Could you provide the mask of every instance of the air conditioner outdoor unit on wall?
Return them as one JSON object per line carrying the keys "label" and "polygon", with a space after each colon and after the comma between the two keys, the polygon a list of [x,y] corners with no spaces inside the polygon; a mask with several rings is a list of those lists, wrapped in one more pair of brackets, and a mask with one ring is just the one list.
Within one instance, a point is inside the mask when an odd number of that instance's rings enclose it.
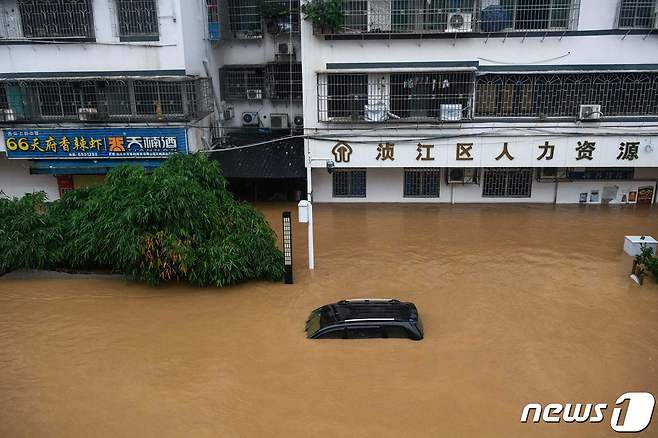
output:
{"label": "air conditioner outdoor unit on wall", "polygon": [[448,184],[472,184],[477,183],[478,169],[476,168],[450,168],[448,172],[448,176],[447,180]]}
{"label": "air conditioner outdoor unit on wall", "polygon": [[245,126],[259,126],[259,113],[257,112],[244,112],[242,115],[242,125]]}
{"label": "air conditioner outdoor unit on wall", "polygon": [[579,120],[599,120],[601,117],[601,105],[594,105],[591,104],[587,105],[580,105],[579,116]]}
{"label": "air conditioner outdoor unit on wall", "polygon": [[262,100],[262,89],[250,89],[246,90],[246,96],[247,100]]}
{"label": "air conditioner outdoor unit on wall", "polygon": [[297,128],[303,128],[304,124],[304,122],[303,115],[298,115],[295,115],[293,119],[293,125]]}
{"label": "air conditioner outdoor unit on wall", "polygon": [[566,180],[568,175],[567,174],[567,168],[552,168],[548,167],[546,168],[539,168],[538,176],[538,180],[542,181],[543,180],[553,181],[558,180]]}
{"label": "air conditioner outdoor unit on wall", "polygon": [[289,129],[288,114],[276,114],[272,113],[270,116],[270,128],[274,130],[275,129]]}
{"label": "air conditioner outdoor unit on wall", "polygon": [[446,32],[472,32],[472,14],[468,13],[460,13],[452,13],[448,14],[447,21]]}

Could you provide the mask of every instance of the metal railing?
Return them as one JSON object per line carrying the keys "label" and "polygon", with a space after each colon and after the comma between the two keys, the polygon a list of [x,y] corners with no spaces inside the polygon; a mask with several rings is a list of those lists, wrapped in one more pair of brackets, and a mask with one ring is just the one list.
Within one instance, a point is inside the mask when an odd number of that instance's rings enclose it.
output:
{"label": "metal railing", "polygon": [[580,105],[601,105],[601,113],[602,117],[615,116],[658,116],[658,73],[583,73],[579,74],[490,74],[479,76],[477,82],[475,117],[578,117]]}
{"label": "metal railing", "polygon": [[350,123],[451,122],[474,118],[579,118],[580,105],[601,105],[601,117],[658,117],[658,73],[616,73],[486,74],[476,76],[474,72],[448,72],[356,73],[318,74],[318,120],[322,122]]}
{"label": "metal railing", "polygon": [[302,87],[301,62],[294,63],[269,63],[265,65],[239,66],[228,66],[220,69],[220,81],[223,100],[261,100],[266,98],[273,100],[302,100]]}
{"label": "metal railing", "polygon": [[14,8],[10,2],[3,2],[5,7],[4,13],[5,19],[3,24],[11,24],[7,29],[5,38],[14,37],[32,38],[85,39],[94,38],[94,27],[92,5],[90,0],[51,0],[47,2],[36,0],[16,0]]}
{"label": "metal railing", "polygon": [[403,72],[399,73],[350,73],[322,74],[318,75],[318,116],[320,121],[329,122],[381,122],[441,120],[446,121],[457,121],[471,117],[475,78],[474,72]]}
{"label": "metal railing", "polygon": [[618,11],[618,27],[626,29],[652,29],[658,27],[658,0],[620,0]]}
{"label": "metal railing", "polygon": [[340,29],[315,29],[315,33],[323,34],[380,33],[388,34],[407,33],[510,32],[568,30],[577,29],[580,0],[342,0],[344,19]]}
{"label": "metal railing", "polygon": [[157,0],[116,0],[119,34],[122,37],[157,37],[159,34]]}
{"label": "metal railing", "polygon": [[[242,39],[261,38],[266,31],[273,34],[284,33],[297,33],[300,29],[300,0],[228,0],[228,24],[233,38]],[[213,17],[220,16],[214,12],[216,0],[207,0],[210,15],[212,10]]]}
{"label": "metal railing", "polygon": [[0,122],[44,122],[75,121],[87,122],[104,121],[171,121],[199,119],[213,111],[211,80],[203,78],[163,78],[155,79],[135,78],[71,80],[9,80],[0,82]]}

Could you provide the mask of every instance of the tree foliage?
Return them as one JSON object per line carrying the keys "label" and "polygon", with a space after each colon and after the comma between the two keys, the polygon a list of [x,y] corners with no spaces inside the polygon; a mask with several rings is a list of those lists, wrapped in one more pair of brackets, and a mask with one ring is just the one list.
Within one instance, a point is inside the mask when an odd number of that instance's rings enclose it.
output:
{"label": "tree foliage", "polygon": [[236,201],[230,193],[216,163],[200,155],[174,155],[151,174],[138,167],[123,166],[110,173],[104,185],[69,192],[59,201],[47,203],[44,193],[28,195],[20,199],[0,199],[0,274],[17,269],[46,269],[103,270],[120,273],[152,285],[172,281],[185,281],[202,286],[223,286],[253,279],[280,280],[283,269],[283,257],[276,245],[276,238],[262,214],[249,205]]}

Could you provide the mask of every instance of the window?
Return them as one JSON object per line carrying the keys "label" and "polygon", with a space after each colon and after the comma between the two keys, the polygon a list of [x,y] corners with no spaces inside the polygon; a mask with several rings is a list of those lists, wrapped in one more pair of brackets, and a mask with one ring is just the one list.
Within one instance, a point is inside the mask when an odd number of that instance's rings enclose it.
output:
{"label": "window", "polygon": [[360,339],[379,338],[383,338],[383,331],[381,327],[363,327],[361,328],[351,328],[347,329],[347,339]]}
{"label": "window", "polygon": [[645,116],[658,115],[658,74],[652,73],[594,73],[572,74],[501,74],[483,75],[478,77],[476,91],[476,116],[507,117],[578,117],[580,104],[600,104],[603,117],[624,116]]}
{"label": "window", "polygon": [[483,189],[483,197],[500,198],[529,198],[531,195],[533,168],[488,168],[484,170]]}
{"label": "window", "polygon": [[345,328],[340,328],[326,332],[317,338],[320,339],[343,339],[346,337]]}
{"label": "window", "polygon": [[91,4],[90,0],[17,0],[20,13],[23,35],[27,38],[93,38],[94,30]]}
{"label": "window", "polygon": [[366,197],[366,170],[362,169],[335,169],[333,175],[333,197]]}
{"label": "window", "polygon": [[261,16],[258,9],[257,0],[228,0],[229,18],[231,30],[235,38],[258,38],[262,36],[262,23]]}
{"label": "window", "polygon": [[116,0],[117,4],[117,11],[119,26],[119,33],[122,38],[140,38],[148,37],[157,39],[159,33],[158,26],[158,17],[156,0]]}
{"label": "window", "polygon": [[[261,66],[233,66],[220,69],[220,82],[222,90],[222,98],[226,100],[244,100],[250,98],[262,99],[265,85],[264,74],[264,68]],[[254,90],[250,95],[246,94],[248,90]]]}
{"label": "window", "polygon": [[273,100],[302,100],[302,84],[301,63],[271,63],[266,66],[265,76],[268,89],[267,97]]}
{"label": "window", "polygon": [[326,78],[326,83],[319,84],[318,97],[318,103],[320,106],[320,119],[325,121],[329,119],[340,118],[354,121],[363,120],[365,107],[368,102],[368,74],[328,74],[322,78]]}
{"label": "window", "polygon": [[440,189],[440,169],[408,168],[404,170],[404,197],[419,197],[424,198],[439,197]]}
{"label": "window", "polygon": [[399,326],[386,326],[385,329],[385,333],[387,338],[402,338],[407,339],[409,338],[409,334],[406,328]]}
{"label": "window", "polygon": [[618,26],[621,28],[639,28],[644,29],[653,28],[656,22],[656,16],[658,12],[658,5],[655,0],[621,0],[619,11],[619,17]]}
{"label": "window", "polygon": [[568,29],[572,20],[572,0],[502,0],[501,3],[509,12],[508,18],[511,18],[512,23],[511,27],[515,30],[538,30],[561,29]]}

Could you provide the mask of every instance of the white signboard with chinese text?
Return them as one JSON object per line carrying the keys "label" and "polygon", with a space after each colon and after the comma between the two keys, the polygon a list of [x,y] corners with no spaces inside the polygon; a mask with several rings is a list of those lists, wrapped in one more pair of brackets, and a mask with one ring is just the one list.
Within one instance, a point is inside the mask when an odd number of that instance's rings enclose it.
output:
{"label": "white signboard with chinese text", "polygon": [[[658,167],[658,137],[642,136],[600,136],[576,136],[491,137],[462,137],[429,141],[399,141],[395,139],[376,141],[347,139],[343,141],[309,140],[311,158],[332,159],[337,167]],[[323,161],[313,161],[313,167],[322,167],[326,165]]]}

